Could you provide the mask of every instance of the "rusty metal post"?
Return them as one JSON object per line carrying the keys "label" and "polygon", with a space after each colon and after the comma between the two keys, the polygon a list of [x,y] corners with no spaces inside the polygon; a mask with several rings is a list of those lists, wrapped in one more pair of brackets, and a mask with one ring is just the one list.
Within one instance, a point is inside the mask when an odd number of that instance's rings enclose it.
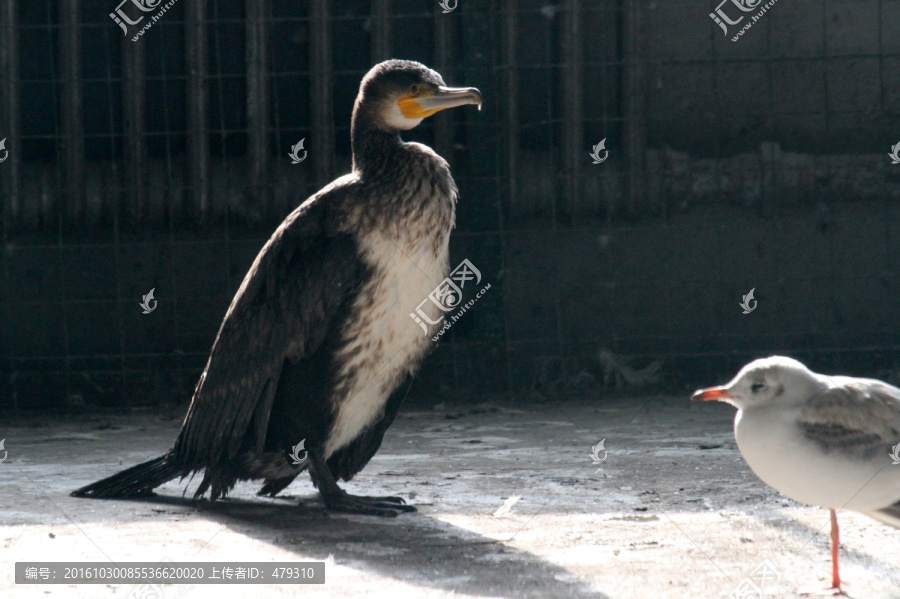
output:
{"label": "rusty metal post", "polygon": [[[6,150],[9,154],[1,167],[2,175],[0,179],[5,182],[2,188],[6,201],[0,201],[0,225],[7,227],[17,220],[21,212],[22,190],[22,160],[20,122],[20,99],[21,87],[19,61],[18,10],[17,0],[0,0],[0,139],[6,139]],[[5,151],[0,150],[0,158],[4,157]]]}
{"label": "rusty metal post", "polygon": [[81,57],[80,0],[60,0],[58,5],[59,27],[58,59],[60,67],[60,110],[61,132],[60,148],[63,168],[61,181],[63,214],[75,222],[79,222],[85,213],[84,158],[83,95],[81,85]]}
{"label": "rusty metal post", "polygon": [[268,133],[270,125],[270,109],[268,41],[269,24],[267,19],[269,13],[268,0],[246,0],[246,60],[247,82],[247,113],[250,162],[249,187],[251,196],[266,215],[270,213],[273,206],[267,172],[268,154]]}
{"label": "rusty metal post", "polygon": [[208,45],[205,0],[185,0],[185,36],[187,83],[187,101],[188,151],[189,155],[188,174],[192,212],[203,220],[209,213],[210,207],[209,179],[210,175],[209,152],[208,109],[208,75],[207,71]]}
{"label": "rusty metal post", "polygon": [[311,70],[310,76],[311,82],[312,139],[310,157],[315,163],[316,185],[321,186],[333,179],[336,160],[335,153],[335,134],[333,110],[333,68],[330,25],[328,0],[311,0],[310,11]]}
{"label": "rusty metal post", "polygon": [[371,34],[371,40],[372,46],[371,51],[373,64],[379,62],[392,58],[391,42],[390,0],[372,0],[371,5],[372,14],[371,21],[372,25]]}
{"label": "rusty metal post", "polygon": [[622,100],[624,121],[623,142],[625,153],[627,211],[632,214],[644,209],[645,193],[644,177],[647,148],[647,137],[645,113],[644,56],[643,50],[646,37],[646,32],[642,13],[641,0],[625,0],[623,7],[623,73]]}
{"label": "rusty metal post", "polygon": [[568,205],[566,212],[570,218],[574,218],[582,205],[582,166],[585,159],[584,135],[583,88],[584,65],[583,54],[583,29],[581,25],[581,0],[566,0],[565,7],[562,39],[565,60],[562,95],[564,120],[563,127],[563,161],[566,183],[564,187]]}
{"label": "rusty metal post", "polygon": [[147,215],[146,198],[147,164],[147,154],[145,138],[146,77],[144,44],[132,42],[130,37],[126,37],[121,40],[123,68],[123,105],[124,119],[126,175],[127,215],[132,224],[140,224]]}

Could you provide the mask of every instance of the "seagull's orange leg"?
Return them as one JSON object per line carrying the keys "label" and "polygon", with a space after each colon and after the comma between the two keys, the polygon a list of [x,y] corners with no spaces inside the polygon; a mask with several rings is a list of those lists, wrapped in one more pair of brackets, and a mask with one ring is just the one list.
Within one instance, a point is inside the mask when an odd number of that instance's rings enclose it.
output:
{"label": "seagull's orange leg", "polygon": [[832,587],[823,590],[807,589],[798,589],[797,593],[801,595],[812,596],[830,596],[845,595],[841,587],[842,583],[839,574],[839,547],[840,543],[839,532],[839,528],[835,509],[830,509],[831,525],[831,531],[830,535],[831,539],[832,571]]}
{"label": "seagull's orange leg", "polygon": [[840,543],[839,530],[836,513],[834,509],[830,509],[831,523],[832,558],[833,563],[832,582],[832,588],[838,591],[841,591],[841,582],[839,574],[839,547]]}

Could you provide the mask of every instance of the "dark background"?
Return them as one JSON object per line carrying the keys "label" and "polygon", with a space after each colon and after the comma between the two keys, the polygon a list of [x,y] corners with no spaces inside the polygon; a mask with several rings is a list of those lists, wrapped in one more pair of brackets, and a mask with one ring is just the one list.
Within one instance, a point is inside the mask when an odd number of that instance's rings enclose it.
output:
{"label": "dark background", "polygon": [[[449,84],[480,87],[485,110],[465,108],[439,114],[405,137],[431,144],[449,160],[461,191],[451,264],[469,258],[493,287],[441,342],[416,383],[417,400],[473,401],[499,393],[545,399],[601,390],[634,392],[597,359],[602,349],[636,369],[662,359],[658,388],[682,392],[696,385],[721,383],[752,357],[785,352],[821,371],[874,376],[896,382],[900,360],[900,169],[887,154],[900,137],[900,0],[779,1],[735,43],[708,17],[716,2],[460,0],[455,11],[443,15],[437,1],[180,0],[134,43],[125,35],[109,16],[116,0],[0,0],[0,135],[11,155],[0,167],[3,248],[0,254],[0,410],[151,407],[188,401],[227,306],[258,250],[285,215],[323,184],[349,169],[349,117],[360,78],[375,62],[392,57],[419,60],[440,71]],[[594,165],[588,152],[605,137],[610,159]],[[302,137],[309,155],[293,166],[287,152]],[[146,316],[137,304],[152,287],[159,306]],[[752,287],[759,304],[745,316],[738,303]]]}

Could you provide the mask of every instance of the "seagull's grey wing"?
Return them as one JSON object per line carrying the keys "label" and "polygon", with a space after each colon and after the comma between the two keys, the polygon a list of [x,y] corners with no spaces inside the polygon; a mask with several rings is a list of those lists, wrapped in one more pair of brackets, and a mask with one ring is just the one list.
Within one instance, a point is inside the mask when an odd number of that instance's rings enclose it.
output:
{"label": "seagull's grey wing", "polygon": [[837,451],[858,453],[869,458],[883,451],[887,460],[891,445],[900,442],[900,390],[880,381],[868,379],[854,379],[847,377],[832,377],[837,386],[813,398],[802,412],[799,425],[805,436],[820,445],[826,452]]}

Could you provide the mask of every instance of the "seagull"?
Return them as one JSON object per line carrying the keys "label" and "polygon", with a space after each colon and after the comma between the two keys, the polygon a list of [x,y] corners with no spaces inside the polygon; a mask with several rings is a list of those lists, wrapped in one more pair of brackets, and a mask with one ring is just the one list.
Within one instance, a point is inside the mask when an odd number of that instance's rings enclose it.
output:
{"label": "seagull", "polygon": [[892,457],[892,445],[900,442],[900,389],[878,380],[817,374],[795,359],[774,356],[749,362],[727,385],[696,391],[691,400],[727,402],[738,409],[734,426],[736,442],[746,462],[762,481],[798,502],[825,507],[831,511],[832,585],[826,592],[842,594],[839,572],[839,534],[837,512],[843,510],[857,511],[891,527],[900,528],[900,467]]}

